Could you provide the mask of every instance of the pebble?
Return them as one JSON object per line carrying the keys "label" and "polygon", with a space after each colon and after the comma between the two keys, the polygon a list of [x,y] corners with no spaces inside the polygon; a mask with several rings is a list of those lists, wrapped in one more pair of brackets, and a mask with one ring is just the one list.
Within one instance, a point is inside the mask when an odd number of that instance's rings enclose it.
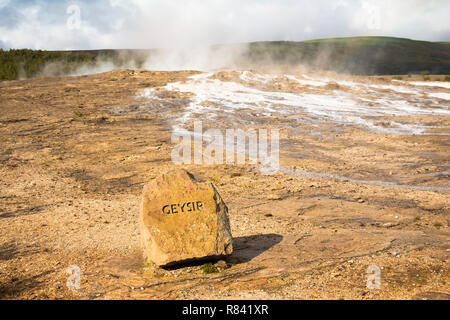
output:
{"label": "pebble", "polygon": [[389,223],[385,223],[381,226],[388,228],[393,227],[398,225],[398,223],[394,223],[388,222]]}
{"label": "pebble", "polygon": [[227,269],[229,266],[225,260],[220,260],[214,265],[218,268],[223,269]]}

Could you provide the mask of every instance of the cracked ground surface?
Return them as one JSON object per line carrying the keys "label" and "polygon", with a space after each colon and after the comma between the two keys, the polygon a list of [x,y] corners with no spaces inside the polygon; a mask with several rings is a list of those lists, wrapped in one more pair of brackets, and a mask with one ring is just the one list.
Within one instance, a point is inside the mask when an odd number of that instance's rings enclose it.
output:
{"label": "cracked ground surface", "polygon": [[[371,131],[367,128],[333,123],[300,122],[293,125],[290,118],[265,118],[262,123],[247,123],[248,127],[280,127],[281,171],[274,175],[262,175],[256,167],[248,165],[185,165],[201,181],[213,181],[229,208],[231,227],[234,239],[234,252],[216,273],[204,274],[197,263],[173,269],[160,269],[143,264],[139,242],[138,221],[141,191],[145,182],[175,166],[171,161],[171,135],[175,121],[193,98],[192,94],[168,90],[167,84],[181,82],[198,73],[193,71],[165,72],[119,70],[106,73],[81,77],[45,78],[0,83],[0,299],[343,299],[449,299],[449,256],[450,252],[448,175],[450,147],[448,135],[403,134]],[[398,115],[395,123],[425,122],[441,133],[448,133],[450,118],[444,114]],[[271,92],[296,92],[302,90],[314,94],[319,89],[306,83],[304,89],[287,81],[257,83],[253,78],[247,85]],[[67,269],[71,264],[81,268],[81,286],[79,290],[68,290],[66,283],[69,276]],[[367,289],[368,266],[380,267],[381,289]],[[138,96],[148,88],[160,88],[163,101],[152,105],[156,97]],[[216,126],[226,128],[232,121],[228,116],[214,120]],[[243,107],[238,114],[241,119],[251,120],[254,115]],[[380,117],[381,127],[391,128],[391,116]],[[189,128],[191,120],[203,118],[192,111],[184,126]],[[212,75],[232,80],[234,73]],[[355,77],[352,81],[373,81],[362,77]],[[149,105],[161,109],[145,111]],[[354,88],[345,90],[357,95]]]}

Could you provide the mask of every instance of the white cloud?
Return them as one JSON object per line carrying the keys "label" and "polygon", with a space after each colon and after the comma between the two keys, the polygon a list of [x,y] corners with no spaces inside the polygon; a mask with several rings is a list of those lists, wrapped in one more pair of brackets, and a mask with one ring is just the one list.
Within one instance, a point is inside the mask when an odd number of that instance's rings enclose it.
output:
{"label": "white cloud", "polygon": [[[425,1],[419,0],[340,0],[340,2],[321,0],[310,1],[300,0],[271,1],[267,0],[197,0],[175,1],[151,0],[102,0],[93,2],[85,0],[75,1],[48,1],[38,0],[23,2],[13,2],[6,0],[0,0],[0,44],[17,48],[25,47],[39,49],[74,49],[182,47],[208,44],[268,40],[290,40],[297,41],[315,38],[367,35],[395,36],[436,41],[450,41],[450,27],[447,21],[450,10],[450,1],[444,0]],[[81,9],[81,24],[79,29],[72,30],[67,27],[66,22],[69,16],[65,11],[70,4],[78,4]]]}

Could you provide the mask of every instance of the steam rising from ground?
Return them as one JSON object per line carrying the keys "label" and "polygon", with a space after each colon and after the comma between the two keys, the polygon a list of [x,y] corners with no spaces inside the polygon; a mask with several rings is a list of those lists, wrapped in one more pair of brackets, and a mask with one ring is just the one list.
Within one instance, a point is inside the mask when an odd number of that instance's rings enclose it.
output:
{"label": "steam rising from ground", "polygon": [[[76,66],[68,72],[63,62],[51,62],[44,66],[41,71],[40,76],[80,75],[110,71],[114,69],[126,69],[167,71],[184,70],[195,70],[207,72],[219,70],[237,70],[254,69],[287,72],[293,68],[303,71],[332,70],[340,73],[355,74],[372,74],[377,73],[377,66],[385,62],[383,51],[378,47],[375,55],[356,59],[349,59],[355,52],[359,52],[360,47],[351,45],[351,40],[343,52],[339,44],[324,42],[314,43],[270,42],[261,42],[213,45],[198,45],[182,43],[177,47],[162,49],[122,50],[108,51],[106,55],[101,51],[96,52],[97,56],[95,62]],[[363,47],[369,46],[365,41]]]}
{"label": "steam rising from ground", "polygon": [[247,45],[243,44],[236,44],[238,45],[218,46],[209,47],[205,46],[199,46],[187,48],[167,50],[160,50],[150,53],[144,65],[144,69],[157,70],[195,70],[208,71],[229,68],[234,69],[238,67],[244,56],[247,50]]}
{"label": "steam rising from ground", "polygon": [[[171,49],[165,49],[118,51],[116,53],[120,62],[114,61],[111,57],[106,58],[100,54],[93,63],[84,63],[68,71],[64,62],[60,61],[51,62],[44,65],[37,76],[65,76],[63,75],[75,76],[105,72],[117,69],[150,70],[163,71],[188,70],[211,71],[221,69],[235,69],[246,64],[245,57],[248,51],[248,44],[235,44],[233,45],[201,46],[196,46]],[[20,78],[25,78],[22,74]],[[128,52],[127,55],[123,52]]]}
{"label": "steam rising from ground", "polygon": [[[324,70],[331,70],[336,62],[332,55],[333,49],[325,45],[320,47],[314,56],[306,57],[300,52],[292,52],[286,53],[283,46],[267,48],[265,43],[251,44],[244,43],[236,44],[205,46],[187,46],[169,49],[131,50],[120,50],[114,51],[115,59],[99,54],[93,63],[84,63],[68,69],[64,62],[58,61],[46,63],[37,76],[75,76],[105,72],[117,69],[152,70],[161,71],[194,70],[208,72],[220,70],[241,70],[254,68],[275,71],[285,72],[293,68],[303,71]],[[350,72],[352,70],[344,70]]]}

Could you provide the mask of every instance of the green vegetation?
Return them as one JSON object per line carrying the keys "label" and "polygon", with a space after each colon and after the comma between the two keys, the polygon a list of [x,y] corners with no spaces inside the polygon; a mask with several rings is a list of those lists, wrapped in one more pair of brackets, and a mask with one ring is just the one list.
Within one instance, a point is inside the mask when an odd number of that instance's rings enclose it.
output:
{"label": "green vegetation", "polygon": [[12,49],[6,51],[0,48],[0,80],[13,80],[23,78],[28,78],[38,76],[60,76],[72,74],[82,67],[96,67],[99,62],[108,62],[119,68],[127,65],[132,61],[136,66],[140,67],[145,60],[140,51],[124,50],[117,51],[113,50],[81,51],[48,51],[24,49]]}
{"label": "green vegetation", "polygon": [[145,268],[150,268],[155,266],[154,262],[150,260],[149,260],[145,262],[144,265]]}
{"label": "green vegetation", "polygon": [[220,183],[221,180],[219,174],[218,176],[218,172],[217,174],[216,172],[214,176],[209,178],[209,179],[212,183],[216,185]]}
{"label": "green vegetation", "polygon": [[211,263],[206,263],[201,266],[201,270],[202,270],[204,274],[218,273],[220,271]]}
{"label": "green vegetation", "polygon": [[[247,44],[247,49],[236,62],[238,66],[245,68],[265,66],[280,66],[289,67],[299,65],[304,65],[314,69],[332,70],[341,73],[365,75],[382,75],[421,74],[425,77],[431,74],[439,74],[450,75],[450,42],[430,42],[388,37],[353,37],[315,40],[299,42],[276,41],[268,42],[256,42]],[[40,76],[59,76],[73,74],[81,67],[95,67],[101,62],[107,62],[118,68],[122,68],[132,65],[140,69],[148,56],[157,50],[101,50],[79,51],[49,51],[22,49],[12,49],[7,51],[0,49],[0,80],[10,80]],[[213,49],[227,48],[235,45],[217,45]]]}
{"label": "green vegetation", "polygon": [[74,116],[79,117],[83,117],[87,115],[87,113],[84,113],[82,109],[79,107],[78,107],[73,111],[74,115]]}
{"label": "green vegetation", "polygon": [[434,74],[450,74],[450,44],[411,40],[407,39],[384,37],[355,37],[351,38],[324,39],[300,42],[287,42],[283,41],[273,42],[261,42],[251,43],[247,56],[248,61],[257,65],[263,65],[268,63],[293,65],[302,64],[315,68],[332,70],[341,73],[368,75],[378,75],[419,74],[424,71]]}

